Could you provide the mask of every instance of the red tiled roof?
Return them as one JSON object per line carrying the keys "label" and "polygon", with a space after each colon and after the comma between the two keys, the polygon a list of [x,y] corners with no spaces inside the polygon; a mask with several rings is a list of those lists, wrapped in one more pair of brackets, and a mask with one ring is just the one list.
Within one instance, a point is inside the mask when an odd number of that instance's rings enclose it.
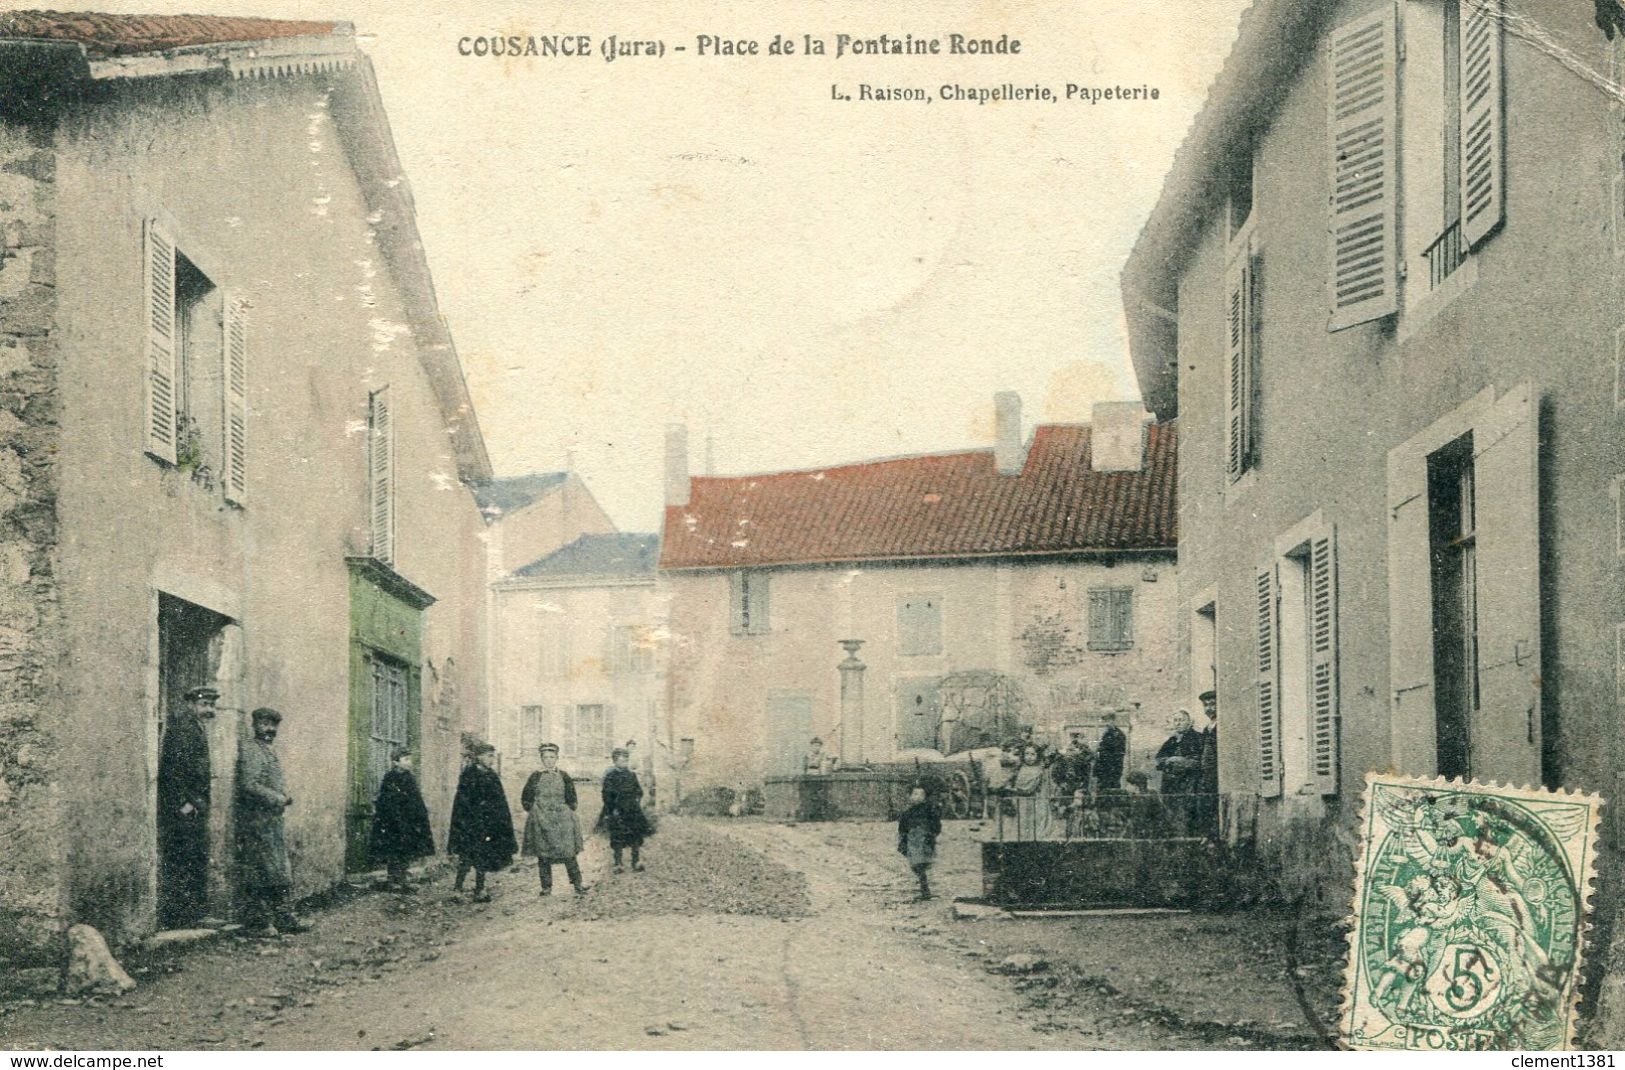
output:
{"label": "red tiled roof", "polygon": [[83,44],[93,57],[148,53],[202,45],[250,42],[277,38],[329,35],[340,23],[329,21],[297,21],[244,17],[229,17],[194,15],[117,15],[89,12],[19,11],[0,13],[0,39],[44,40]]}
{"label": "red tiled roof", "polygon": [[990,449],[913,457],[808,471],[737,477],[693,478],[688,507],[666,507],[661,569],[749,567],[782,564],[1073,553],[1085,551],[1173,548],[1177,540],[1175,425],[1167,423],[1150,427],[1145,467],[1139,472],[1099,473],[1090,468],[1090,428],[1047,424],[1037,428],[1021,475],[998,476]]}

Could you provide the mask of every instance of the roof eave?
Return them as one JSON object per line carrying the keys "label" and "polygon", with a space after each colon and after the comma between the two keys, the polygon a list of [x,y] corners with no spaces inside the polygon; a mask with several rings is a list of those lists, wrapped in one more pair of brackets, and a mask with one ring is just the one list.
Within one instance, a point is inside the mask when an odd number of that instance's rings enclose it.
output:
{"label": "roof eave", "polygon": [[669,565],[663,562],[658,566],[661,573],[681,572],[685,573],[718,572],[758,569],[866,565],[882,566],[920,563],[935,564],[980,564],[998,560],[1024,560],[1164,555],[1177,555],[1177,544],[1147,546],[1078,548],[1054,550],[965,552],[955,553],[883,556],[826,557],[742,563]]}
{"label": "roof eave", "polygon": [[1121,284],[1131,357],[1146,406],[1162,420],[1177,415],[1177,329],[1166,317],[1177,310],[1178,281],[1188,254],[1202,236],[1210,213],[1224,193],[1220,175],[1235,152],[1274,111],[1294,77],[1315,52],[1303,43],[1317,41],[1337,6],[1337,0],[1255,0],[1241,20],[1235,43],[1174,159],[1158,200],[1122,270]]}

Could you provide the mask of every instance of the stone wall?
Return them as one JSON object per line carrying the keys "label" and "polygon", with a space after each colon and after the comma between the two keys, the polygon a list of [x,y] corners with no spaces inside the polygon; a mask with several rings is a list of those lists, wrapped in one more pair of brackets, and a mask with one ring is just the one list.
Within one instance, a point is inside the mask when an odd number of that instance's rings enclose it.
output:
{"label": "stone wall", "polygon": [[0,314],[0,843],[4,843],[5,864],[0,867],[0,963],[32,960],[50,952],[59,926],[63,846],[55,732],[49,717],[58,688],[57,507],[58,387],[56,374],[55,153],[49,126],[0,124]]}

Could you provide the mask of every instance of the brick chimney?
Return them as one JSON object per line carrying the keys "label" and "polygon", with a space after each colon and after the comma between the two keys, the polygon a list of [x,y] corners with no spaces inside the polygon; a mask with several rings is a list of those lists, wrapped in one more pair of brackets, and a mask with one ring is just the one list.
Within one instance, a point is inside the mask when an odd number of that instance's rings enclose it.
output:
{"label": "brick chimney", "polygon": [[1015,476],[1020,474],[1025,464],[1025,450],[1023,441],[1020,395],[1012,391],[1002,391],[995,394],[995,442],[994,455],[996,471],[999,475]]}
{"label": "brick chimney", "polygon": [[675,423],[667,425],[666,434],[665,478],[665,505],[686,507],[690,500],[690,483],[688,449],[688,435],[686,425]]}
{"label": "brick chimney", "polygon": [[1150,418],[1139,401],[1126,402],[1097,402],[1092,406],[1091,428],[1091,468],[1097,472],[1135,472],[1143,470],[1144,464],[1147,423]]}

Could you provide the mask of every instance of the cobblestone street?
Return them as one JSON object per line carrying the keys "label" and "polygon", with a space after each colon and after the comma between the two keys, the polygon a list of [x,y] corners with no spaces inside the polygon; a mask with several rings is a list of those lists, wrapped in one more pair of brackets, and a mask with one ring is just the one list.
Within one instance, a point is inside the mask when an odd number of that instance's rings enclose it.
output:
{"label": "cobblestone street", "polygon": [[[611,874],[601,840],[588,846],[588,896],[537,897],[534,871],[518,867],[498,878],[494,903],[476,906],[451,893],[446,872],[437,870],[413,897],[363,893],[311,912],[312,932],[267,943],[226,937],[182,953],[134,955],[126,959],[141,987],[121,1000],[62,1001],[50,994],[9,992],[0,1008],[0,1046],[22,1048],[513,1049],[838,1048],[1271,1048],[1320,1046],[1317,1027],[1305,1019],[1280,952],[1279,917],[1174,915],[954,920],[951,897],[977,891],[975,832],[960,822],[944,835],[938,900],[915,905],[889,822],[799,826],[667,819],[648,849],[646,873]],[[1244,1007],[1232,1001],[1242,978],[1255,986]]]}

